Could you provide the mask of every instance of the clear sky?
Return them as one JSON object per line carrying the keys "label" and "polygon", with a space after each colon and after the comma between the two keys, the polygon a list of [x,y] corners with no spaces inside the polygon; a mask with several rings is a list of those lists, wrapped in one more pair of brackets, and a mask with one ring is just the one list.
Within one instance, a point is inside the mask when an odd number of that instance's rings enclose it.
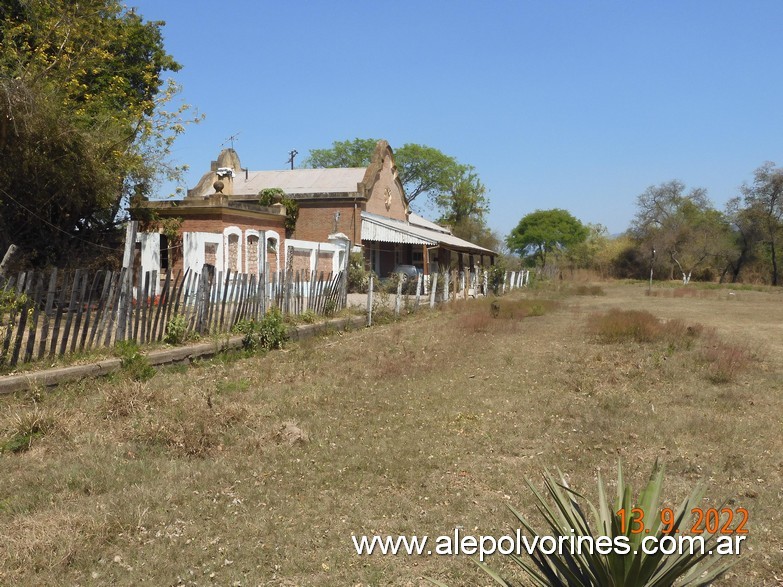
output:
{"label": "clear sky", "polygon": [[[232,134],[243,165],[253,170],[285,169],[289,150],[297,149],[299,162],[312,149],[329,147],[333,141],[369,137],[387,139],[393,148],[409,142],[429,145],[474,166],[490,193],[489,225],[504,237],[524,215],[537,209],[565,208],[584,222],[602,223],[614,234],[626,230],[634,213],[636,197],[650,185],[678,178],[689,187],[704,187],[719,209],[765,160],[783,165],[783,0],[532,1],[399,0],[394,2],[263,0],[128,0],[146,20],[164,20],[166,48],[184,67],[174,78],[183,86],[182,98],[207,116],[201,124],[189,127],[173,148],[176,162],[191,166],[185,180],[192,188]],[[162,186],[161,196],[172,192],[172,186]]]}

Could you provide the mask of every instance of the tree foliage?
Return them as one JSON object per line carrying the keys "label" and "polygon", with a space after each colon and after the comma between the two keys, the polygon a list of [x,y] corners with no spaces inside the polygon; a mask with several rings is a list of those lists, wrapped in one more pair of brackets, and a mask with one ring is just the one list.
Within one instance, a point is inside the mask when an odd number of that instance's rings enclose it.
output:
{"label": "tree foliage", "polygon": [[688,283],[694,271],[712,262],[716,265],[723,265],[731,249],[731,234],[725,216],[713,208],[704,189],[696,187],[686,194],[684,183],[674,180],[655,186],[651,186],[637,198],[638,210],[631,229],[642,246],[658,255],[663,255],[681,275],[684,283]]}
{"label": "tree foliage", "polygon": [[[424,145],[408,143],[394,151],[395,163],[409,204],[423,194],[434,202],[440,196],[444,195],[464,174],[469,166],[462,165],[454,158],[443,153],[437,149]],[[333,142],[332,148],[311,150],[309,155],[303,162],[303,166],[314,168],[347,167],[365,167],[369,165],[378,140],[374,139],[357,139]]]}
{"label": "tree foliage", "polygon": [[263,206],[270,206],[275,203],[277,197],[286,210],[286,218],[284,222],[287,237],[291,236],[295,230],[299,215],[299,204],[291,198],[287,197],[284,191],[280,188],[264,188],[259,193],[259,204]]}
{"label": "tree foliage", "polygon": [[177,173],[168,163],[169,149],[175,137],[184,130],[180,109],[168,113],[161,107],[176,93],[176,86],[164,82],[165,71],[178,71],[179,65],[164,51],[160,22],[147,22],[114,0],[83,0],[77,3],[64,0],[1,0],[0,5],[0,235],[0,247],[4,249],[11,239],[27,251],[29,260],[38,265],[64,262],[81,248],[95,252],[94,245],[111,245],[121,211],[132,195],[147,196],[161,172]]}
{"label": "tree foliage", "polygon": [[538,210],[523,217],[507,238],[507,246],[522,257],[531,257],[542,267],[546,266],[549,253],[555,252],[563,252],[569,248],[584,242],[589,233],[588,228],[566,210],[559,209]]}
{"label": "tree foliage", "polygon": [[351,168],[366,167],[370,164],[372,156],[378,141],[377,139],[363,139],[357,138],[353,140],[334,141],[332,147],[324,149],[314,149],[310,151],[309,156],[301,162],[304,168]]}
{"label": "tree foliage", "polygon": [[750,221],[756,229],[758,239],[764,246],[764,252],[769,260],[770,282],[774,285],[779,285],[779,259],[783,242],[783,168],[776,168],[772,162],[767,162],[754,171],[754,179],[752,185],[744,185],[741,189],[745,203],[745,220]]}

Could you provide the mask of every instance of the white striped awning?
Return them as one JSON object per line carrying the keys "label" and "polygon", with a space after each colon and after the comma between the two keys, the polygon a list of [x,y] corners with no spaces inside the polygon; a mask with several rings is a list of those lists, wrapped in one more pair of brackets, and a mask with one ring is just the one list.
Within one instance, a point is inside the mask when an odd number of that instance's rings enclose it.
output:
{"label": "white striped awning", "polygon": [[378,219],[366,216],[366,213],[362,213],[361,237],[363,241],[373,241],[404,244],[434,245],[438,242],[419,235],[414,234],[404,228],[407,226],[403,223],[395,222],[395,225],[391,225]]}
{"label": "white striped awning", "polygon": [[362,242],[367,241],[387,242],[391,243],[429,245],[429,246],[440,245],[450,249],[478,254],[496,254],[495,252],[464,240],[446,232],[442,232],[365,212],[361,212],[362,219],[361,234]]}

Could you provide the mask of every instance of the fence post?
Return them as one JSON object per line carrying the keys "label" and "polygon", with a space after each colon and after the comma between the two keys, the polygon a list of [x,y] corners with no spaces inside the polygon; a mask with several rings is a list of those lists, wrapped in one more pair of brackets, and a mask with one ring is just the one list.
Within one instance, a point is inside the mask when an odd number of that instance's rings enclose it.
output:
{"label": "fence post", "polygon": [[16,255],[17,255],[18,249],[17,245],[11,244],[7,250],[0,264],[0,281],[4,281],[5,275],[10,265]]}
{"label": "fence post", "polygon": [[449,301],[449,271],[446,269],[443,274],[444,281],[443,288],[443,302],[445,303]]}
{"label": "fence post", "polygon": [[401,308],[402,284],[403,286],[402,275],[400,274],[397,285],[397,289],[395,303],[395,316],[399,316]]}
{"label": "fence post", "polygon": [[127,224],[126,229],[125,245],[123,259],[123,268],[126,270],[123,276],[123,280],[120,286],[117,324],[116,341],[121,341],[126,339],[126,330],[129,319],[130,300],[133,276],[133,269],[135,254],[135,244],[138,225],[138,221],[132,221]]}
{"label": "fence post", "polygon": [[438,273],[436,272],[431,274],[432,282],[431,286],[429,290],[430,300],[430,309],[434,308],[435,304],[436,293],[437,287],[438,277]]}
{"label": "fence post", "polygon": [[372,319],[373,297],[373,292],[374,282],[373,275],[374,274],[370,273],[369,278],[369,282],[367,302],[367,326],[372,326]]}
{"label": "fence post", "polygon": [[418,309],[420,301],[420,298],[423,280],[423,275],[417,272],[416,294],[415,295],[415,309]]}

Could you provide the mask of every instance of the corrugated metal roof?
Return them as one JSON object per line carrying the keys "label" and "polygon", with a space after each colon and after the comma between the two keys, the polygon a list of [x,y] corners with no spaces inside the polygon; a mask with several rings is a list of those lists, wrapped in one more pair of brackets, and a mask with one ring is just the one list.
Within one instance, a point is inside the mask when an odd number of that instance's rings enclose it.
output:
{"label": "corrugated metal roof", "polygon": [[441,226],[418,215],[414,213],[410,213],[408,218],[410,224],[433,230],[437,232],[441,232],[451,234],[451,231],[445,227]]}
{"label": "corrugated metal roof", "polygon": [[452,249],[496,254],[495,252],[464,240],[450,234],[428,229],[408,223],[365,212],[361,212],[362,228],[361,233],[362,241],[369,240],[406,244],[426,244],[431,245],[440,244]]}
{"label": "corrugated metal roof", "polygon": [[404,223],[389,220],[389,222],[395,222],[395,226],[390,226],[389,223],[385,222],[379,217],[362,212],[362,216],[361,235],[362,241],[371,241],[407,244],[436,245],[437,241],[416,235],[405,229],[407,225]]}
{"label": "corrugated metal roof", "polygon": [[241,171],[237,172],[233,182],[233,192],[237,195],[257,194],[260,190],[270,188],[279,188],[288,194],[331,193],[357,193],[357,186],[364,177],[367,168],[329,168],[327,169],[303,169],[268,171],[249,171],[245,180],[245,172]]}

